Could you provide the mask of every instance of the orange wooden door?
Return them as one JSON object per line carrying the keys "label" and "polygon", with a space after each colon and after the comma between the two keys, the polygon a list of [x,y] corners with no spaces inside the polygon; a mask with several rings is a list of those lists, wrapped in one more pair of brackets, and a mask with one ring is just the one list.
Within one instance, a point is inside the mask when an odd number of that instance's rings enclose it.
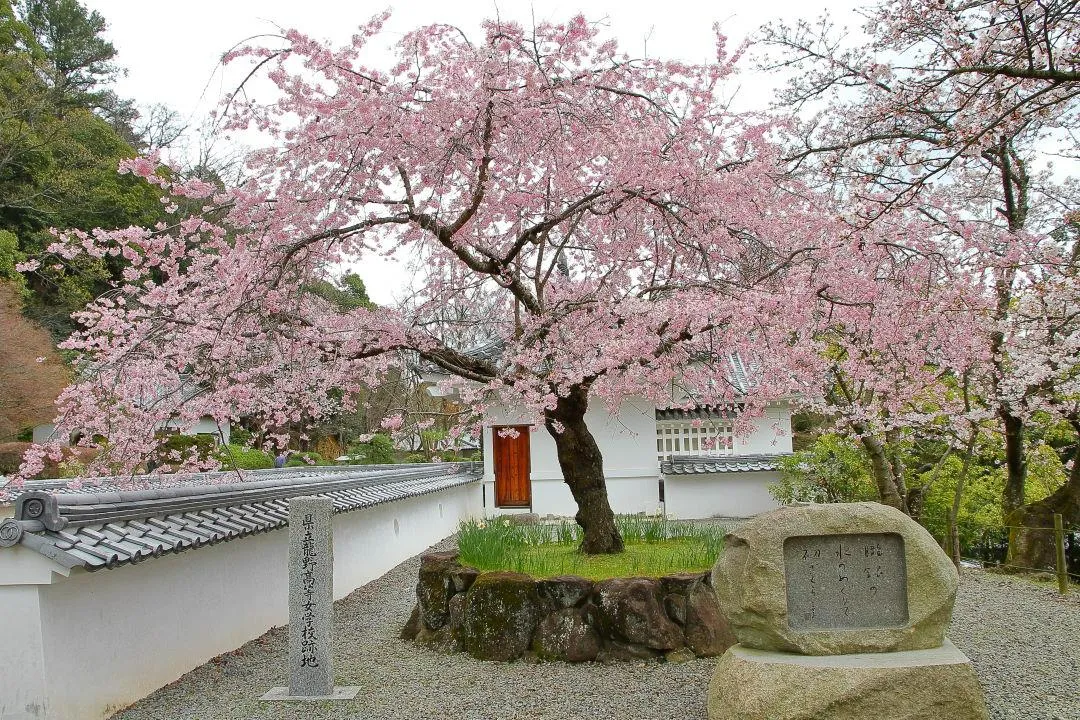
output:
{"label": "orange wooden door", "polygon": [[[496,507],[531,507],[530,461],[529,426],[525,425],[514,426],[493,426],[493,460],[494,464]],[[517,431],[517,436],[500,436],[500,431],[512,428]]]}

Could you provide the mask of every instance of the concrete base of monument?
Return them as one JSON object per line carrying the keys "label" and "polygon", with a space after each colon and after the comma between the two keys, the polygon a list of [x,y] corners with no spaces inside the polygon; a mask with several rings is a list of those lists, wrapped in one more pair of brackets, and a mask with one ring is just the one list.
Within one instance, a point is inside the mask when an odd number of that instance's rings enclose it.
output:
{"label": "concrete base of monument", "polygon": [[289,695],[289,687],[274,687],[259,699],[269,701],[308,702],[331,700],[353,700],[361,690],[361,686],[334,686],[332,695],[310,696]]}
{"label": "concrete base of monument", "polygon": [[968,658],[947,640],[942,647],[926,650],[820,656],[809,656],[758,650],[735,645],[722,656],[708,689],[708,718],[712,720],[860,720],[871,718],[878,720],[985,720],[989,717],[980,685]]}

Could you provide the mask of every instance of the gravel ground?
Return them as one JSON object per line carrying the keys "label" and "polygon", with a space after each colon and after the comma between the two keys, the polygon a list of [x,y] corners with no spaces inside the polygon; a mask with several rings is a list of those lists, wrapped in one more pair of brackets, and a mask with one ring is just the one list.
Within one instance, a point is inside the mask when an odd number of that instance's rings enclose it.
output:
{"label": "gravel ground", "polygon": [[[276,628],[234,652],[220,656],[116,715],[117,720],[326,720],[350,718],[370,720],[452,718],[456,720],[527,719],[706,719],[705,693],[716,659],[700,659],[681,664],[642,663],[598,664],[506,664],[477,661],[465,655],[446,656],[397,640],[397,633],[412,608],[419,560],[414,557],[336,604],[336,685],[359,685],[364,688],[354,701],[310,704],[268,703],[257,699],[272,686],[287,685],[285,628]],[[1052,584],[965,570],[949,636],[973,660],[995,720],[1080,720],[1080,595],[1061,600]],[[433,549],[453,547],[446,541]]]}
{"label": "gravel ground", "polygon": [[1058,594],[1056,582],[1033,582],[1027,579],[975,570],[964,570],[949,634],[954,643],[972,660],[985,693],[993,720],[1080,720],[1080,591],[1074,586],[1068,597]]}

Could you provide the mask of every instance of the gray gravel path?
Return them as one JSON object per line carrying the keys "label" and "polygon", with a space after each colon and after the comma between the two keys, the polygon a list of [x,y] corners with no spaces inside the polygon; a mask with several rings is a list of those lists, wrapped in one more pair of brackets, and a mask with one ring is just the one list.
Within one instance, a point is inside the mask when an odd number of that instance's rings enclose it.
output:
{"label": "gray gravel path", "polygon": [[[336,683],[365,687],[355,702],[308,704],[265,703],[256,699],[273,686],[287,685],[285,628],[276,628],[234,652],[215,659],[115,716],[120,720],[332,720],[350,718],[370,720],[447,718],[455,720],[524,719],[595,720],[600,717],[633,720],[680,718],[690,720],[706,718],[705,693],[716,659],[699,659],[683,664],[503,664],[477,661],[465,655],[445,656],[396,639],[413,603],[418,561],[414,557],[336,604]],[[994,720],[1080,720],[1080,595],[1061,600],[1051,586],[974,571],[964,572],[950,636],[973,660],[986,691]],[[448,541],[435,548],[452,547]]]}
{"label": "gray gravel path", "polygon": [[949,637],[972,661],[984,690],[993,720],[1080,720],[1080,591],[1074,586],[1069,596],[1061,597],[1054,582],[1033,582],[1023,578],[966,569],[962,576]]}

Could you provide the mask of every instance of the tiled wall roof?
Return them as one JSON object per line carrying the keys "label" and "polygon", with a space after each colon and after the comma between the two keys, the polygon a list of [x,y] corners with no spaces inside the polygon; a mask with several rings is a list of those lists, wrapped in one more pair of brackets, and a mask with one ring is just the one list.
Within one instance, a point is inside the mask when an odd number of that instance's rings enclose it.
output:
{"label": "tiled wall roof", "polygon": [[663,461],[661,465],[662,474],[671,475],[746,472],[767,471],[779,469],[779,460],[783,455],[758,455],[701,456],[682,456]]}
{"label": "tiled wall roof", "polygon": [[472,462],[351,468],[316,468],[294,472],[262,473],[242,482],[220,483],[220,473],[186,477],[187,485],[155,486],[137,490],[121,489],[117,479],[95,488],[96,492],[60,492],[35,489],[22,494],[16,499],[15,516],[0,523],[0,549],[20,543],[65,566],[95,570],[113,567],[287,526],[289,497],[313,495],[334,499],[335,512],[346,512],[474,482],[479,480],[480,467]]}

